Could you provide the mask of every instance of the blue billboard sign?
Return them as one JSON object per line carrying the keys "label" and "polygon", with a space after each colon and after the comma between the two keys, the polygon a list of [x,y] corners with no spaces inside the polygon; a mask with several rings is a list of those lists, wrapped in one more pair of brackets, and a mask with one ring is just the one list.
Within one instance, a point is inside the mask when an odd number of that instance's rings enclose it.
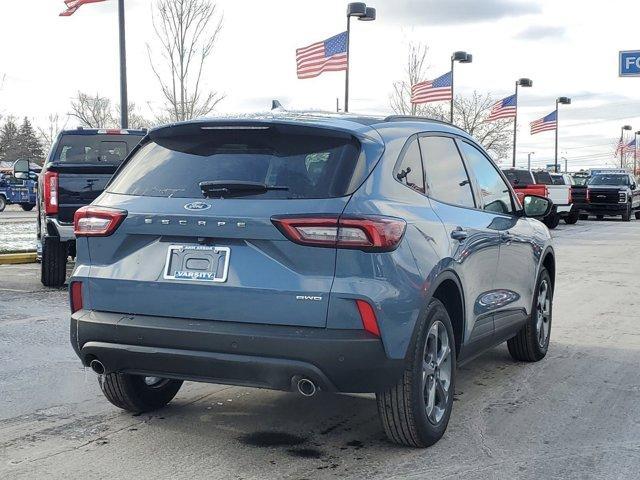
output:
{"label": "blue billboard sign", "polygon": [[640,76],[640,50],[633,51],[619,51],[619,77],[632,76]]}

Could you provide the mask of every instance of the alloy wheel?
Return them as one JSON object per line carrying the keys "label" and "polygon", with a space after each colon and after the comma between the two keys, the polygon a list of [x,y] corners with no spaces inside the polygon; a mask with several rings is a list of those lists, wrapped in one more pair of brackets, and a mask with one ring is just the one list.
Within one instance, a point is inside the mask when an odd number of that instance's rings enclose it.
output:
{"label": "alloy wheel", "polygon": [[545,347],[548,340],[550,327],[551,316],[550,312],[551,304],[551,299],[549,285],[547,280],[543,280],[539,286],[536,309],[536,331],[538,343],[541,348]]}
{"label": "alloy wheel", "polygon": [[427,418],[433,424],[438,424],[442,419],[448,406],[451,383],[452,367],[450,339],[445,325],[441,322],[436,320],[432,325],[427,335],[423,358],[422,377],[422,388]]}

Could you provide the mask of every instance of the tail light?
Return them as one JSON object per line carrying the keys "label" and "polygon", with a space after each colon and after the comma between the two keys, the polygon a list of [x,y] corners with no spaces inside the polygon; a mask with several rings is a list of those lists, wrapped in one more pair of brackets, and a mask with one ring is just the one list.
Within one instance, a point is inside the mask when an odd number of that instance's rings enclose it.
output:
{"label": "tail light", "polygon": [[356,217],[321,216],[307,216],[301,217],[281,216],[272,218],[272,222],[288,239],[299,244],[312,246],[356,249],[373,252],[385,252],[395,250],[402,239],[406,226],[406,221],[397,218],[378,216]]}
{"label": "tail light", "polygon": [[590,201],[590,193],[588,188],[587,187],[586,194],[586,202],[589,203]]}
{"label": "tail light", "polygon": [[47,171],[44,176],[44,201],[45,213],[48,215],[57,214],[59,209],[58,184],[58,173]]}
{"label": "tail light", "polygon": [[357,307],[365,330],[374,335],[380,337],[380,333],[378,325],[376,316],[372,306],[367,302],[363,300],[356,300]]}
{"label": "tail light", "polygon": [[73,314],[83,308],[82,289],[82,282],[72,282],[70,286],[70,298],[71,310]]}
{"label": "tail light", "polygon": [[127,216],[127,212],[123,210],[88,205],[77,210],[74,216],[74,233],[76,237],[89,236],[108,236],[112,234]]}
{"label": "tail light", "polygon": [[571,188],[570,187],[569,194],[569,204],[573,203],[573,197]]}

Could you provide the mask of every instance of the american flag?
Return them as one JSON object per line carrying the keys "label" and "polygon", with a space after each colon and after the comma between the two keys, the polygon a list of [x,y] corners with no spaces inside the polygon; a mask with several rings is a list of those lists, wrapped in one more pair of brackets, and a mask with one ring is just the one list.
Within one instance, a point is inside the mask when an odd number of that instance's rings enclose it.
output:
{"label": "american flag", "polygon": [[635,139],[630,142],[627,144],[625,144],[623,139],[621,138],[618,144],[615,154],[618,155],[622,152],[623,153],[634,153],[636,148],[636,141]]}
{"label": "american flag", "polygon": [[426,103],[438,101],[451,100],[452,96],[452,72],[449,72],[433,80],[424,81],[416,84],[411,87],[411,103],[416,104]]}
{"label": "american flag", "polygon": [[557,111],[554,111],[544,117],[540,119],[530,123],[531,129],[531,135],[539,133],[544,131],[555,130],[557,127]]}
{"label": "american flag", "polygon": [[77,11],[79,7],[86,4],[102,2],[106,0],[64,0],[67,10],[61,13],[60,12],[60,16],[71,16]]}
{"label": "american flag", "polygon": [[326,71],[341,71],[347,69],[347,46],[348,36],[347,32],[343,32],[330,38],[296,50],[297,74],[299,79],[313,78]]}
{"label": "american flag", "polygon": [[515,94],[503,99],[494,104],[491,110],[489,115],[485,121],[488,122],[497,120],[501,119],[512,118],[516,118],[517,104],[517,98]]}

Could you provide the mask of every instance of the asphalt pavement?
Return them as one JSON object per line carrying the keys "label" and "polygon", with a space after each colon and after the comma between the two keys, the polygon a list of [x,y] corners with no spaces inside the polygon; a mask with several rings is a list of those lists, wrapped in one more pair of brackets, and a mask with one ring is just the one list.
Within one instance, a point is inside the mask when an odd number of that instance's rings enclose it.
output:
{"label": "asphalt pavement", "polygon": [[576,226],[562,225],[555,231],[558,271],[550,351],[544,360],[535,364],[513,362],[503,344],[460,369],[452,419],[443,440],[427,450],[400,448],[384,440],[373,397],[321,394],[309,399],[290,393],[187,382],[173,402],[161,411],[137,416],[119,411],[102,397],[94,373],[82,368],[69,343],[67,294],[65,289],[46,289],[39,284],[38,265],[0,266],[0,478],[185,479],[420,478],[512,479],[517,478],[569,479],[640,478],[640,319],[637,280],[640,269],[640,221],[579,222]]}

